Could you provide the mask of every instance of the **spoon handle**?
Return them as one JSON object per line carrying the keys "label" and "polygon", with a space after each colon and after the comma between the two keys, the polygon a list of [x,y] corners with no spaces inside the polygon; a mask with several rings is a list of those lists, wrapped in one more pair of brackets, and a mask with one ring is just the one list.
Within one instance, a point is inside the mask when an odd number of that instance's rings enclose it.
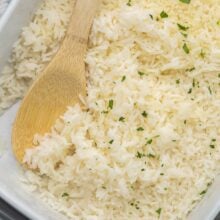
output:
{"label": "spoon handle", "polygon": [[68,47],[70,45],[71,41],[77,42],[83,45],[87,46],[89,34],[94,18],[95,15],[99,5],[99,0],[77,0],[74,7],[72,16],[71,21],[69,25],[64,43],[68,43]]}

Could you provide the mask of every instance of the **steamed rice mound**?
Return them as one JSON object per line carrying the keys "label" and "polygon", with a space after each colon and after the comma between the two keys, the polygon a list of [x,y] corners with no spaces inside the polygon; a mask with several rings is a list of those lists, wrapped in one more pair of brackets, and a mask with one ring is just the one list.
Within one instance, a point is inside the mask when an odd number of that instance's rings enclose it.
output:
{"label": "steamed rice mound", "polygon": [[218,0],[194,0],[187,4],[177,1],[158,0],[156,1],[146,0],[128,1],[122,0],[104,0],[94,23],[90,38],[89,47],[86,58],[88,69],[88,96],[79,104],[68,108],[67,112],[59,119],[50,134],[42,136],[36,135],[34,142],[36,147],[26,152],[24,163],[36,171],[26,171],[27,183],[32,185],[41,198],[52,207],[72,219],[101,220],[123,220],[186,219],[188,214],[202,198],[220,170],[220,93],[219,89],[220,81],[220,41],[218,37],[220,33],[220,28],[218,24],[220,5]]}

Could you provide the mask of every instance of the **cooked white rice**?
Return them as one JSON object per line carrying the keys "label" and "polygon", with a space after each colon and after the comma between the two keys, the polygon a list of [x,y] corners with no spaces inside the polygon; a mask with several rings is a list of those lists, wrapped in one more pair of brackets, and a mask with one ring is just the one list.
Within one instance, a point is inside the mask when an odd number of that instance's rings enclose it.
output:
{"label": "cooked white rice", "polygon": [[0,75],[0,114],[14,103],[18,99],[22,97],[38,74],[42,72],[45,67],[59,48],[60,43],[65,35],[66,27],[68,23],[71,13],[73,2],[73,0],[46,0],[48,1],[43,1],[39,8],[36,12],[32,20],[27,27],[24,27],[20,37],[14,45],[11,58],[8,64]]}
{"label": "cooked white rice", "polygon": [[[189,4],[185,4],[178,0],[138,0],[134,1],[118,0],[104,0],[95,20],[90,38],[90,43],[86,60],[89,72],[88,85],[88,95],[84,108],[78,105],[70,107],[57,123],[51,133],[42,137],[36,136],[36,148],[27,151],[24,162],[37,171],[26,171],[27,182],[33,185],[43,200],[60,212],[73,219],[99,220],[156,219],[184,219],[192,209],[205,194],[209,186],[220,170],[220,89],[220,26],[218,25],[220,5],[218,0],[193,0]],[[23,35],[24,44],[15,51],[25,50],[29,27]],[[21,72],[24,76],[28,67]],[[42,41],[36,37],[36,43]],[[59,47],[57,40],[55,48]],[[48,6],[54,1],[49,1]]]}

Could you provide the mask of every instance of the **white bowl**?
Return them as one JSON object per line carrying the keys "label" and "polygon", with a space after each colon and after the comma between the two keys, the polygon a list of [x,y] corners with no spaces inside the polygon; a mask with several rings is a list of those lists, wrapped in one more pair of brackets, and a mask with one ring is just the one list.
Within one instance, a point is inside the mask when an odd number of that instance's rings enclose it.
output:
{"label": "white bowl", "polygon": [[[37,196],[27,192],[19,180],[21,177],[21,169],[14,157],[11,150],[11,132],[12,124],[19,106],[18,102],[2,116],[0,118],[0,153],[2,148],[4,148],[4,153],[2,157],[0,155],[0,196],[10,204],[16,208],[30,219],[49,220],[64,219],[64,217],[44,205]],[[18,37],[22,27],[27,24],[34,10],[41,0],[12,0],[6,12],[0,20],[0,72],[10,55],[12,46]],[[198,206],[195,208],[189,216],[189,220],[213,220],[220,210],[220,177],[217,177],[214,183]]]}

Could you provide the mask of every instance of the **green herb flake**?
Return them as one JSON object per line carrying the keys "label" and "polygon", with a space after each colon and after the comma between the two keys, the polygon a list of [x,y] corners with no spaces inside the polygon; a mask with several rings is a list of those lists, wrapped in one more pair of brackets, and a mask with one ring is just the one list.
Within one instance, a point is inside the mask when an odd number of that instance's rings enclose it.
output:
{"label": "green herb flake", "polygon": [[165,173],[160,173],[161,176],[165,175],[163,174]]}
{"label": "green herb flake", "polygon": [[153,21],[153,15],[151,14],[149,14],[150,17]]}
{"label": "green herb flake", "polygon": [[138,129],[137,127],[137,131],[144,131],[144,128],[143,127],[139,127]]}
{"label": "green herb flake", "polygon": [[69,194],[65,192],[65,193],[62,194],[62,197],[68,197],[69,195]]}
{"label": "green herb flake", "polygon": [[188,34],[184,33],[181,32],[182,35],[186,38],[187,38]]}
{"label": "green herb flake", "polygon": [[176,82],[176,84],[180,84],[180,79],[177,79]]}
{"label": "green herb flake", "polygon": [[199,54],[202,59],[206,58],[205,57],[205,53],[202,49],[200,53],[201,54]]}
{"label": "green herb flake", "polygon": [[156,213],[160,216],[162,209],[160,208],[159,207],[156,211]]}
{"label": "green herb flake", "polygon": [[193,79],[192,86],[195,87],[196,83],[194,77]]}
{"label": "green herb flake", "polygon": [[146,142],[146,144],[150,144],[154,141],[151,139],[150,139]]}
{"label": "green herb flake", "polygon": [[202,195],[206,194],[207,190],[208,189],[204,190],[198,194]]}
{"label": "green herb flake", "polygon": [[216,139],[212,139],[212,142],[216,142]]}
{"label": "green herb flake", "polygon": [[141,158],[145,157],[146,155],[145,154],[138,151],[137,150],[136,157],[140,159]]}
{"label": "green herb flake", "polygon": [[210,86],[208,86],[209,93],[212,95],[212,91]]}
{"label": "green herb flake", "polygon": [[163,10],[160,14],[160,17],[163,18],[168,18],[168,14],[164,11]]}
{"label": "green herb flake", "polygon": [[220,78],[220,72],[218,75],[218,78]]}
{"label": "green herb flake", "polygon": [[215,23],[218,23],[216,24],[220,26],[220,20],[219,20]]}
{"label": "green herb flake", "polygon": [[207,187],[211,186],[212,182],[208,182],[210,183],[207,183]]}
{"label": "green herb flake", "polygon": [[150,153],[146,155],[148,156],[147,157],[151,158],[155,158],[155,155],[154,155]]}
{"label": "green herb flake", "polygon": [[103,111],[100,113],[104,114],[108,114],[110,112],[106,111]]}
{"label": "green herb flake", "polygon": [[127,5],[127,6],[131,6],[131,0],[128,0]]}
{"label": "green herb flake", "polygon": [[109,144],[111,144],[115,141],[113,139],[109,141]]}
{"label": "green herb flake", "polygon": [[146,170],[144,169],[143,167],[141,170],[142,172]]}
{"label": "green herb flake", "polygon": [[113,100],[109,100],[108,107],[111,109],[113,109],[114,101]]}
{"label": "green herb flake", "polygon": [[138,71],[138,74],[141,76],[145,75],[145,73],[140,71]]}
{"label": "green herb flake", "polygon": [[142,114],[143,117],[147,118],[148,114],[146,111],[143,111]]}
{"label": "green herb flake", "polygon": [[188,47],[186,43],[184,43],[183,48],[184,52],[187,54],[191,53],[190,52],[190,49]]}
{"label": "green herb flake", "polygon": [[185,70],[188,72],[191,72],[195,70],[195,67],[193,67]]}
{"label": "green herb flake", "polygon": [[123,76],[121,80],[121,82],[124,82],[126,80],[126,76]]}
{"label": "green herb flake", "polygon": [[192,89],[191,87],[188,91],[188,94],[191,94],[192,93]]}
{"label": "green herb flake", "polygon": [[182,24],[177,23],[178,28],[183,31],[187,31],[189,28],[189,27],[181,25]]}
{"label": "green herb flake", "polygon": [[188,121],[184,120],[184,124],[188,123],[186,122]]}
{"label": "green herb flake", "polygon": [[120,116],[119,121],[124,122],[125,120],[125,118],[124,117],[121,117]]}
{"label": "green herb flake", "polygon": [[215,147],[216,146],[212,144],[208,145],[210,146],[210,148],[214,149]]}
{"label": "green herb flake", "polygon": [[181,2],[186,4],[190,4],[191,0],[178,0]]}

